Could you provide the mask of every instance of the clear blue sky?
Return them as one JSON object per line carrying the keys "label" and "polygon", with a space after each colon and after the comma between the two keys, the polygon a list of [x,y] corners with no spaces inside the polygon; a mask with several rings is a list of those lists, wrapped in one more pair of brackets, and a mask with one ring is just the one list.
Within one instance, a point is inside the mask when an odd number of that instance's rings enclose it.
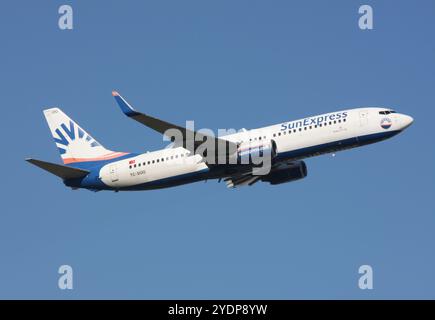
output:
{"label": "clear blue sky", "polygon": [[[2,90],[2,168],[0,230],[0,298],[256,298],[435,298],[435,220],[434,199],[435,157],[432,127],[435,114],[435,3],[431,1],[184,1],[10,1],[3,3],[0,15],[0,82]],[[310,175],[303,181],[275,186],[261,184],[232,191],[214,181],[158,191],[124,193],[72,191],[64,187],[60,180],[24,162],[27,156],[61,163],[41,110],[58,105],[105,146],[114,150],[140,152],[165,146],[160,135],[123,116],[110,94],[115,88],[138,109],[179,124],[193,119],[199,128],[253,128],[345,108],[365,106],[389,106],[416,118],[412,128],[390,140],[366,147],[306,160]],[[74,31],[58,30],[58,6],[67,3],[74,7]],[[370,4],[374,10],[374,31],[362,31],[357,27],[359,5]],[[58,290],[58,267],[66,263],[74,268],[74,291]],[[357,287],[359,265],[368,264],[374,268],[374,289],[362,291]]]}

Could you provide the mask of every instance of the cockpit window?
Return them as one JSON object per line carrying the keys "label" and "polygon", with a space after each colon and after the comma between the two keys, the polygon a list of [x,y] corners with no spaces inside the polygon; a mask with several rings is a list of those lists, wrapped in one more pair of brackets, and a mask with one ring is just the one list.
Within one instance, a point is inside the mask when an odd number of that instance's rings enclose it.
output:
{"label": "cockpit window", "polygon": [[387,115],[391,113],[396,113],[396,111],[392,110],[386,110],[384,111],[379,111],[379,114],[383,115]]}

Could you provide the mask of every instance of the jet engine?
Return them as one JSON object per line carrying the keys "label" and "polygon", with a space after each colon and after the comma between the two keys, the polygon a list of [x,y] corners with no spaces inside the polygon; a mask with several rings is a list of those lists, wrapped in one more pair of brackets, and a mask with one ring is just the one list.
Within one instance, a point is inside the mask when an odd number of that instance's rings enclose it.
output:
{"label": "jet engine", "polygon": [[243,143],[238,146],[236,155],[237,159],[237,164],[262,165],[268,156],[270,164],[275,157],[277,153],[277,149],[276,144],[274,140],[261,140],[259,141],[254,141]]}
{"label": "jet engine", "polygon": [[295,162],[285,163],[281,164],[273,168],[269,174],[262,177],[260,181],[268,182],[272,185],[276,185],[279,184],[293,181],[301,179],[307,177],[307,167],[304,161],[293,161]]}

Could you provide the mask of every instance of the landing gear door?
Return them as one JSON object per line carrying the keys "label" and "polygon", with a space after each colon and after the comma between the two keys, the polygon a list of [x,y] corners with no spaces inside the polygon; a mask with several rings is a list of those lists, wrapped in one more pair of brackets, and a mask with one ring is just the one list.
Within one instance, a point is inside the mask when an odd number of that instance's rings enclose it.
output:
{"label": "landing gear door", "polygon": [[119,180],[118,176],[117,167],[116,165],[112,165],[109,167],[109,171],[111,182],[117,182]]}
{"label": "landing gear door", "polygon": [[360,120],[360,126],[366,126],[368,123],[368,111],[361,111],[359,112]]}

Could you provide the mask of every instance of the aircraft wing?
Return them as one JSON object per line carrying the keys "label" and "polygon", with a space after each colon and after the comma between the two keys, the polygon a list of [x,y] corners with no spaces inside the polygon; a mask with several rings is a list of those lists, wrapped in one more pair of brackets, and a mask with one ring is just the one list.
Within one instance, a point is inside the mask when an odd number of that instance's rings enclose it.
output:
{"label": "aircraft wing", "polygon": [[[174,140],[172,134],[177,131],[180,137],[176,136],[179,141],[175,140],[175,147],[182,146],[195,154],[197,147],[207,140],[211,138],[218,151],[226,150],[227,154],[230,150],[234,153],[237,149],[237,145],[234,143],[217,137],[211,136],[176,125],[154,117],[145,114],[137,111],[117,92],[113,90],[112,94],[124,114],[129,117],[150,128]],[[218,145],[223,146],[218,148]]]}

